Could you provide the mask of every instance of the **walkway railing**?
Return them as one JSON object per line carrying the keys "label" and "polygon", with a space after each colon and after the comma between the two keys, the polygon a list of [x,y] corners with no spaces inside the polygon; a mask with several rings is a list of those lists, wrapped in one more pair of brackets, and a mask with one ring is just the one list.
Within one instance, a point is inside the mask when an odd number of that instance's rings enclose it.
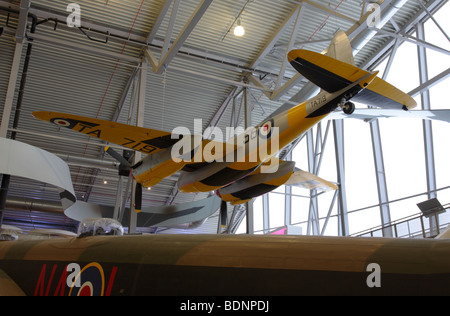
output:
{"label": "walkway railing", "polygon": [[450,213],[449,208],[446,208],[444,212],[426,216],[421,213],[417,214],[391,222],[389,225],[376,227],[350,235],[356,237],[384,237],[383,232],[392,231],[393,236],[389,237],[404,238],[434,238],[444,230],[450,223]]}

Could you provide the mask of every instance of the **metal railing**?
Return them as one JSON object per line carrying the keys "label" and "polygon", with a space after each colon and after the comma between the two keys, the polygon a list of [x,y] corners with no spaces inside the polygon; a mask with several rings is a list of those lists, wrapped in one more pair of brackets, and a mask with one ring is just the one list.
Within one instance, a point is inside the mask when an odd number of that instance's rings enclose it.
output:
{"label": "metal railing", "polygon": [[391,222],[389,225],[379,226],[360,232],[350,235],[354,237],[384,237],[383,232],[392,231],[393,237],[398,238],[434,238],[444,230],[450,223],[450,213],[447,208],[444,212],[435,214],[430,216],[426,216],[421,213],[417,214]]}

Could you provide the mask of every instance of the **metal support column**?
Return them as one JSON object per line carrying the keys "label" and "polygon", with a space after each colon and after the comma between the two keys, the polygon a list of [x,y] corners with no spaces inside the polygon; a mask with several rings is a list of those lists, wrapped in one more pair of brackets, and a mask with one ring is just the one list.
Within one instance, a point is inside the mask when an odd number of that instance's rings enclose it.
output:
{"label": "metal support column", "polygon": [[[254,232],[254,224],[253,203],[253,199],[249,202],[245,203],[246,209],[246,220],[247,224],[246,229],[247,234],[253,234]],[[245,129],[249,128],[252,124],[251,115],[251,107],[248,103],[248,88],[244,88],[243,95],[244,100],[245,122]]]}
{"label": "metal support column", "polygon": [[[430,120],[423,120],[424,142],[426,168],[428,199],[437,198],[437,191],[434,152],[433,140],[432,123]],[[428,70],[426,49],[422,46],[417,45],[418,53],[419,69],[420,83],[421,85],[428,81]],[[423,110],[431,110],[430,93],[428,89],[421,92],[421,98]],[[429,216],[430,234],[437,229],[438,223],[437,215]],[[419,23],[416,25],[417,37],[421,40],[425,40],[425,32],[423,23]]]}
{"label": "metal support column", "polygon": [[[317,190],[310,190],[310,203],[309,210],[307,231],[307,235],[319,235],[320,233],[319,221],[318,210],[318,205]],[[316,161],[316,157],[313,135],[313,129],[310,129],[307,133],[306,137],[307,139],[307,144],[308,166],[309,172],[314,174],[315,172]]]}
{"label": "metal support column", "polygon": [[[19,19],[19,24],[18,29],[16,35],[16,43],[14,55],[10,73],[9,81],[3,109],[2,118],[0,128],[0,137],[6,138],[8,130],[12,109],[13,101],[15,93],[18,76],[23,49],[23,39],[25,32],[28,15],[28,10],[30,6],[30,1],[25,0],[21,2],[21,7]],[[20,30],[23,30],[23,34],[19,34]]]}
{"label": "metal support column", "polygon": [[269,201],[269,194],[265,194],[262,196],[263,212],[263,234],[265,234],[269,233],[270,227],[270,221],[269,216],[270,212]]}
{"label": "metal support column", "polygon": [[335,144],[336,166],[337,170],[337,179],[339,187],[338,200],[338,232],[340,236],[345,236],[349,234],[348,219],[347,211],[346,190],[345,184],[344,147],[344,131],[343,120],[341,119],[339,120],[334,120],[333,123],[334,138]]}
{"label": "metal support column", "polygon": [[[145,107],[146,89],[147,79],[148,65],[147,60],[143,59],[139,76],[139,90],[137,104],[137,109],[136,126],[143,127]],[[137,218],[138,214],[135,210],[134,203],[135,199],[134,194],[136,190],[136,183],[133,179],[132,188],[132,197],[131,201],[132,201],[130,209],[130,216],[129,233],[131,234],[136,233]],[[136,150],[134,158],[134,163],[137,163],[141,158],[141,153]]]}
{"label": "metal support column", "polygon": [[[0,126],[0,137],[6,138],[9,126],[11,115],[13,102],[15,94],[20,65],[23,49],[23,44],[27,27],[28,19],[28,14],[31,2],[30,0],[21,0],[20,7],[19,20],[16,33],[16,43],[12,65],[11,67],[9,81],[4,103],[2,116]],[[4,211],[6,207],[6,202],[10,181],[10,174],[4,174],[1,179],[0,200],[0,230],[2,225]]]}
{"label": "metal support column", "polygon": [[[292,187],[287,185],[286,187],[285,185],[285,216],[284,223],[287,227],[287,225],[291,225],[292,211]],[[288,161],[292,161],[292,151],[289,151],[286,157]]]}
{"label": "metal support column", "polygon": [[[377,119],[370,122],[373,152],[376,176],[377,181],[378,197],[380,205],[380,216],[382,225],[387,226],[391,222],[389,201],[387,188],[383,154],[381,141],[379,121]],[[401,43],[401,40],[396,39],[395,43],[382,78],[386,80],[388,74],[393,63],[397,50]],[[382,232],[384,237],[393,237],[392,225],[387,227],[383,228]]]}
{"label": "metal support column", "polygon": [[383,228],[383,237],[393,237],[392,226],[387,226],[391,221],[388,194],[386,182],[386,178],[384,164],[381,141],[379,124],[378,120],[375,120],[370,123],[372,140],[373,151],[375,167],[377,183],[379,203],[380,203],[380,213],[381,221],[382,225],[388,227]]}
{"label": "metal support column", "polygon": [[113,219],[117,220],[119,219],[119,215],[121,212],[121,208],[123,197],[123,180],[122,182],[123,177],[119,175],[118,179],[117,192],[114,210],[113,215]]}
{"label": "metal support column", "polygon": [[[430,199],[436,197],[436,184],[435,165],[433,144],[432,123],[430,120],[423,120],[426,162],[427,180],[427,185]],[[418,45],[419,72],[420,78],[420,85],[428,81],[428,72],[426,52],[425,48]],[[423,110],[431,110],[430,94],[428,89],[421,93],[421,98],[422,102]],[[416,26],[417,35],[419,39],[423,40],[425,39],[424,28],[423,23],[418,23]]]}

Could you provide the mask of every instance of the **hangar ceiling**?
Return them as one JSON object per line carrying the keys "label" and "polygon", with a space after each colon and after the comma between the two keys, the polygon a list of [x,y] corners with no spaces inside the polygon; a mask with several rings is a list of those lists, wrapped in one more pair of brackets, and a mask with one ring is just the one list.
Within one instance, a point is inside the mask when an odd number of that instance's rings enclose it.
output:
{"label": "hangar ceiling", "polygon": [[[57,0],[10,1],[0,0],[0,27],[4,27],[0,40],[0,101],[8,137],[15,131],[17,140],[41,148],[57,155],[69,164],[77,200],[105,206],[115,206],[119,180],[116,162],[102,151],[106,143],[38,121],[30,114],[34,111],[50,110],[114,121],[135,124],[139,92],[140,70],[146,68],[146,83],[143,127],[171,131],[180,125],[194,130],[194,120],[201,119],[202,128],[217,126],[223,129],[230,125],[244,126],[244,113],[236,111],[242,103],[243,89],[247,89],[252,124],[257,124],[279,108],[285,108],[304,100],[316,90],[284,62],[287,51],[298,47],[320,52],[327,48],[332,37],[340,29],[346,32],[356,50],[355,60],[357,67],[373,69],[390,54],[397,38],[408,38],[417,23],[425,21],[448,1],[436,0],[420,1],[390,0],[378,1],[382,15],[380,31],[370,27],[371,12],[366,11],[370,1],[355,0],[305,1],[285,0],[136,0],[132,1],[112,0],[76,0],[81,10],[80,27],[68,27],[67,22],[69,1]],[[59,205],[58,191],[47,185],[13,176],[9,185],[7,210],[4,215],[4,224],[16,225],[25,229],[42,228],[74,229],[77,223],[65,217]],[[205,198],[207,194],[179,194],[176,186],[177,178],[175,174],[143,194],[144,206],[155,206],[185,203]],[[197,232],[216,233],[217,220],[208,220]],[[243,37],[236,37],[231,31],[238,22],[247,30]],[[12,85],[14,90],[12,103],[8,106],[8,88]],[[11,115],[4,115],[10,107]],[[26,78],[21,89],[21,78]],[[12,75],[16,70],[17,80]]]}

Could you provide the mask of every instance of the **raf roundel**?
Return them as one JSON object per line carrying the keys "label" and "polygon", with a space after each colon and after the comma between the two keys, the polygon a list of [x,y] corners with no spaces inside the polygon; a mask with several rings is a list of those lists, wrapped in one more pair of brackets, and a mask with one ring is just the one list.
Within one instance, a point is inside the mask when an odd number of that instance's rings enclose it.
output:
{"label": "raf roundel", "polygon": [[269,139],[271,136],[273,124],[273,119],[262,124],[259,129],[259,133],[260,137]]}
{"label": "raf roundel", "polygon": [[104,272],[101,265],[95,262],[89,264],[82,269],[80,273],[75,277],[80,279],[80,286],[78,289],[75,285],[70,288],[69,296],[104,296],[105,282]]}
{"label": "raf roundel", "polygon": [[67,120],[59,118],[56,118],[52,120],[53,123],[60,126],[67,127],[71,126],[71,122]]}

